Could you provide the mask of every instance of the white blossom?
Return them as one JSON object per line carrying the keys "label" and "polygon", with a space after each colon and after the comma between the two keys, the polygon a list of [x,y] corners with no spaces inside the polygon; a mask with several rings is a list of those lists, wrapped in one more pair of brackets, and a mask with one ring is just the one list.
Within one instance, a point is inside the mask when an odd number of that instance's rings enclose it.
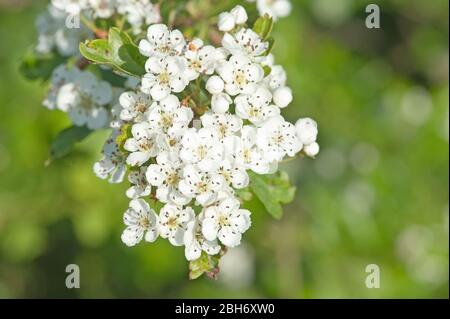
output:
{"label": "white blossom", "polygon": [[237,134],[240,130],[243,123],[241,119],[237,116],[229,113],[219,114],[211,112],[208,112],[201,116],[201,121],[204,128],[210,129],[214,131],[214,135],[218,137],[221,141],[223,138]]}
{"label": "white blossom", "polygon": [[171,56],[180,55],[185,46],[185,40],[182,34],[179,30],[174,30],[170,31],[166,25],[162,24],[153,24],[148,28],[147,33],[147,38],[140,41],[139,45],[139,49],[141,53],[145,56],[150,57],[164,57]]}
{"label": "white blossom", "polygon": [[272,104],[271,103],[272,99],[272,95],[269,90],[262,86],[261,85],[254,93],[250,95],[246,95],[242,94],[235,98],[236,114],[243,119],[249,120],[254,125],[258,126],[265,122],[268,119],[280,115],[280,111],[278,107]]}
{"label": "white blossom", "polygon": [[223,146],[221,145],[219,137],[216,131],[210,128],[202,128],[198,131],[191,127],[184,135],[182,139],[182,148],[180,152],[180,157],[185,163],[192,164],[197,164],[198,168],[203,171],[214,171],[217,167],[218,162],[223,159]]}
{"label": "white blossom", "polygon": [[110,137],[108,138],[103,147],[102,152],[102,159],[94,164],[93,169],[94,173],[101,179],[105,179],[109,178],[109,183],[121,183],[125,175],[126,169],[126,157],[119,148],[117,144],[116,139],[119,133],[119,130],[114,130]]}
{"label": "white blossom", "polygon": [[133,185],[127,189],[126,194],[128,198],[135,199],[141,197],[149,196],[151,192],[151,186],[148,182],[146,176],[147,167],[142,165],[138,170],[134,170],[130,172],[128,176],[128,181]]}
{"label": "white blossom", "polygon": [[201,224],[203,219],[203,214],[199,214],[195,220],[191,221],[187,224],[187,228],[184,234],[185,256],[188,261],[192,261],[198,259],[201,255],[202,251],[206,252],[209,255],[215,255],[219,253],[221,249],[220,245],[216,239],[211,241],[205,239],[202,233],[202,228]]}
{"label": "white blossom", "polygon": [[251,213],[247,210],[239,208],[240,204],[238,200],[234,198],[226,198],[216,205],[206,208],[204,212],[204,219],[202,225],[202,233],[207,240],[213,240],[217,238],[219,239],[221,243],[228,247],[234,247],[240,244],[241,240],[242,234],[247,231],[251,224],[250,215]]}
{"label": "white blossom", "polygon": [[259,148],[262,150],[264,158],[269,162],[278,162],[282,160],[285,155],[291,156],[292,157],[301,150],[303,145],[297,137],[294,125],[286,121],[281,117],[275,117],[270,119],[262,126],[258,129],[256,141]]}
{"label": "white blossom", "polygon": [[310,118],[300,118],[302,119],[298,119],[295,125],[296,133],[301,143],[305,144],[303,145],[308,145],[313,143],[316,141],[318,133],[317,123],[312,119]]}
{"label": "white blossom", "polygon": [[205,206],[212,204],[218,197],[218,193],[224,185],[223,177],[213,172],[205,172],[197,168],[193,165],[186,165],[183,170],[183,178],[179,184],[179,190],[186,196],[190,198],[195,198],[200,205]]}
{"label": "white blossom", "polygon": [[129,121],[140,122],[144,120],[148,114],[147,113],[153,104],[153,100],[152,100],[150,95],[140,92],[127,91],[120,95],[119,102],[122,108],[123,108],[120,113],[120,119],[124,121]]}
{"label": "white blossom", "polygon": [[146,177],[149,183],[157,188],[156,193],[156,198],[162,202],[167,203],[171,202],[177,205],[184,205],[189,204],[190,198],[183,195],[178,188],[179,181],[183,178],[182,171],[183,166],[181,161],[178,157],[177,154],[164,151],[157,156],[156,160],[157,164],[150,164],[146,173]]}
{"label": "white blossom", "polygon": [[245,55],[232,55],[229,61],[223,62],[217,67],[217,71],[220,76],[225,82],[225,90],[229,95],[234,96],[241,93],[246,94],[251,94],[257,89],[258,85],[257,84],[264,78],[264,71],[260,65],[252,62]]}
{"label": "white blossom", "polygon": [[241,29],[234,35],[227,33],[223,36],[222,43],[223,47],[229,51],[233,55],[246,54],[250,59],[255,60],[266,52],[269,47],[269,43],[261,39],[259,35],[255,33],[252,29]]}
{"label": "white blossom", "polygon": [[142,83],[141,90],[145,93],[151,95],[154,100],[159,101],[167,97],[172,92],[178,93],[184,90],[188,82],[184,77],[183,61],[175,57],[159,57],[153,56],[147,60],[145,67],[147,72],[142,79]]}
{"label": "white blossom", "polygon": [[159,229],[161,237],[169,239],[170,243],[175,246],[182,246],[184,243],[184,234],[187,229],[187,224],[191,221],[195,219],[195,214],[192,208],[190,207],[183,208],[179,206],[171,204],[167,204],[160,210],[159,219]]}
{"label": "white blossom", "polygon": [[132,127],[132,137],[127,139],[124,145],[125,149],[130,152],[126,160],[128,165],[135,166],[140,166],[147,162],[151,157],[155,157],[158,153],[157,137],[157,133],[153,132],[149,123],[147,122],[141,122],[143,123],[134,124]]}
{"label": "white blossom", "polygon": [[124,243],[128,246],[133,246],[140,242],[144,238],[148,242],[154,242],[158,236],[158,217],[152,208],[151,209],[147,202],[141,199],[135,199],[130,202],[129,209],[125,212],[123,220],[127,227],[123,232],[121,238]]}
{"label": "white blossom", "polygon": [[200,74],[204,74],[209,75],[213,73],[215,68],[218,57],[216,53],[216,50],[213,46],[209,45],[204,46],[203,41],[197,38],[188,44],[184,55],[186,67],[184,72],[184,76],[187,81],[191,81],[197,79]]}

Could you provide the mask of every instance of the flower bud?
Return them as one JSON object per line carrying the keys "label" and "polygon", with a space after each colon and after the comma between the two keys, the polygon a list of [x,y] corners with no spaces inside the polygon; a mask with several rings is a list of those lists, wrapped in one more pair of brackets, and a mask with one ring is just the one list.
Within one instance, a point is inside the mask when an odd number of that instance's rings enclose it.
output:
{"label": "flower bud", "polygon": [[319,152],[320,148],[318,143],[314,142],[314,143],[304,146],[303,151],[304,149],[305,154],[310,157],[315,157]]}
{"label": "flower bud", "polygon": [[288,87],[281,87],[277,89],[276,89],[274,93],[273,94],[273,98],[274,102],[279,108],[283,108],[287,106],[291,103],[293,99],[292,90]]}
{"label": "flower bud", "polygon": [[219,93],[221,94],[213,95],[211,103],[211,105],[213,112],[222,114],[228,111],[230,105],[232,101],[229,95],[224,93]]}
{"label": "flower bud", "polygon": [[230,12],[233,16],[236,24],[240,25],[245,23],[248,19],[248,16],[246,10],[240,5],[235,6]]}
{"label": "flower bud", "polygon": [[219,76],[215,75],[209,78],[206,84],[206,90],[213,95],[219,94],[219,93],[223,92],[224,88],[224,82]]}
{"label": "flower bud", "polygon": [[298,120],[295,125],[296,129],[296,132],[299,139],[304,145],[308,145],[313,143],[316,141],[318,132],[317,123],[313,120],[310,118],[304,118]]}
{"label": "flower bud", "polygon": [[227,12],[224,12],[220,14],[218,20],[218,28],[220,31],[227,32],[232,30],[235,26],[235,19],[233,15],[231,13]]}

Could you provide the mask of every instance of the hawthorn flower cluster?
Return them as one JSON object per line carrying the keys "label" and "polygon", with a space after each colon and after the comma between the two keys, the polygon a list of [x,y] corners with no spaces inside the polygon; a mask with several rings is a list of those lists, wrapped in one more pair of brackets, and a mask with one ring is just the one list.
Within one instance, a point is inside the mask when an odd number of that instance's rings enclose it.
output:
{"label": "hawthorn flower cluster", "polygon": [[[281,66],[274,65],[272,56],[264,56],[270,44],[262,40],[252,29],[246,28],[247,14],[243,7],[239,6],[228,12],[222,13],[219,18],[219,30],[230,30],[224,34],[221,47],[206,46],[201,39],[186,40],[180,30],[170,30],[164,23],[149,26],[146,38],[139,43],[140,53],[148,57],[145,67],[146,73],[143,77],[139,89],[122,93],[120,97],[119,125],[113,136],[128,127],[129,133],[120,152],[120,145],[105,145],[104,157],[94,168],[98,176],[116,181],[125,166],[129,166],[128,180],[132,185],[126,195],[132,200],[124,218],[126,228],[121,238],[126,245],[132,246],[143,240],[153,242],[158,236],[168,239],[174,246],[184,246],[187,260],[198,259],[202,251],[212,255],[217,254],[222,246],[234,247],[240,244],[242,236],[251,225],[251,212],[241,207],[235,191],[249,186],[248,170],[260,174],[274,173],[283,158],[295,156],[301,151],[310,156],[317,155],[317,125],[312,119],[300,119],[295,126],[281,117],[281,110],[292,102],[292,92],[286,84],[286,74]],[[187,87],[199,79],[209,97],[210,107],[198,114],[189,106],[190,92]],[[151,208],[145,199],[150,196],[165,205],[158,212]],[[266,74],[264,66],[269,66],[272,71]]]}
{"label": "hawthorn flower cluster", "polygon": [[[70,13],[105,19],[119,14],[126,19],[136,33],[142,32],[142,26],[148,26],[146,34],[138,44],[138,52],[146,58],[144,75],[136,82],[129,78],[123,88],[119,88],[104,80],[100,80],[93,72],[74,66],[61,65],[54,70],[48,95],[44,102],[45,107],[67,112],[74,125],[87,127],[92,130],[109,127],[113,130],[102,149],[102,158],[94,164],[93,171],[99,177],[113,183],[128,181],[130,185],[125,194],[131,202],[123,217],[125,227],[121,237],[125,245],[133,246],[142,241],[153,242],[159,237],[166,239],[174,246],[184,246],[186,259],[190,261],[197,260],[202,254],[217,255],[225,248],[239,246],[243,234],[251,227],[251,212],[241,207],[238,191],[249,187],[251,174],[269,174],[277,172],[279,163],[287,157],[294,157],[301,153],[314,158],[319,152],[317,123],[309,118],[300,119],[294,124],[285,120],[281,113],[293,100],[292,90],[287,86],[287,76],[283,67],[274,63],[274,58],[269,52],[272,44],[247,25],[249,18],[245,9],[240,5],[218,16],[217,29],[224,34],[218,46],[199,38],[187,39],[181,31],[162,24],[158,7],[145,0],[53,0],[49,11],[52,23],[41,22],[40,47],[66,54],[74,54],[72,48],[77,39],[65,34],[59,35],[59,23]],[[290,10],[290,2],[286,0],[256,0],[259,13],[269,14],[276,18],[286,16]]]}

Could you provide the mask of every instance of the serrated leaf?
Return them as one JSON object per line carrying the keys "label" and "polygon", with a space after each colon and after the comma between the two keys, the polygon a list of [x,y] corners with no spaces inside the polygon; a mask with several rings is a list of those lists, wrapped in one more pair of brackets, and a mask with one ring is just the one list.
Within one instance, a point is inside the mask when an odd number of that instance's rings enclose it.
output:
{"label": "serrated leaf", "polygon": [[47,161],[48,165],[52,160],[63,157],[65,155],[73,148],[75,144],[81,141],[91,134],[93,131],[84,126],[72,126],[65,129],[60,132],[53,141],[51,146],[50,153],[50,157]]}
{"label": "serrated leaf", "polygon": [[252,172],[250,174],[250,187],[254,193],[265,207],[267,212],[277,219],[281,219],[283,212],[282,204],[290,203],[294,198],[296,188],[290,184],[288,175],[284,172],[280,172],[276,174],[268,175],[259,175]]}
{"label": "serrated leaf", "polygon": [[261,38],[263,40],[267,40],[273,28],[273,19],[267,14],[265,14],[265,15],[258,18],[255,22],[253,26],[253,31],[258,34]]}
{"label": "serrated leaf", "polygon": [[98,64],[106,64],[111,66],[117,71],[131,75],[142,76],[145,72],[145,64],[146,58],[140,54],[138,47],[134,43],[128,34],[117,28],[111,28],[108,35],[108,39],[97,39],[85,42],[80,44],[80,53],[86,58]]}
{"label": "serrated leaf", "polygon": [[20,65],[20,72],[27,78],[31,80],[41,79],[46,80],[50,78],[54,69],[59,65],[65,62],[65,58],[55,53],[41,55],[33,53],[28,53],[23,59]]}

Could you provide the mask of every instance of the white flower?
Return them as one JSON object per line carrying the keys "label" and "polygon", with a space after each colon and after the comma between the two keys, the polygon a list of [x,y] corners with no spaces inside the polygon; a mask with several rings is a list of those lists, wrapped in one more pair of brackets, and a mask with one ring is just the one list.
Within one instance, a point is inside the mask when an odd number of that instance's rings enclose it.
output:
{"label": "white flower", "polygon": [[209,45],[204,46],[202,40],[197,38],[188,44],[184,55],[186,63],[186,68],[184,72],[184,76],[187,81],[191,81],[197,79],[200,74],[205,74],[209,75],[213,73],[215,68],[216,62],[218,60],[216,50],[213,46]]}
{"label": "white flower", "polygon": [[148,242],[154,242],[158,236],[158,217],[152,208],[151,209],[147,202],[141,199],[135,199],[130,202],[129,208],[124,215],[124,222],[127,227],[123,232],[121,238],[124,243],[128,246],[133,246],[140,242],[144,238]]}
{"label": "white flower", "polygon": [[259,87],[252,95],[239,95],[235,100],[236,110],[236,114],[243,119],[247,119],[253,124],[257,126],[261,125],[265,121],[270,118],[276,116],[280,114],[279,108],[275,106],[270,104],[272,100],[272,95],[269,90],[263,87]]}
{"label": "white flower", "polygon": [[132,166],[140,166],[146,162],[152,157],[155,157],[158,153],[158,147],[156,137],[157,139],[156,133],[151,131],[151,125],[147,122],[141,122],[143,123],[134,124],[132,127],[132,138],[127,139],[124,145],[125,150],[129,151],[130,153],[127,158],[127,163]]}
{"label": "white flower", "polygon": [[148,182],[146,178],[146,174],[147,168],[146,166],[142,166],[139,170],[134,170],[129,173],[128,177],[129,183],[133,184],[126,192],[127,197],[133,199],[150,195],[151,191],[151,187]]}
{"label": "white flower", "polygon": [[223,147],[220,142],[218,134],[213,129],[203,128],[197,131],[193,127],[187,130],[182,139],[182,148],[180,152],[180,157],[185,163],[192,164],[197,164],[200,170],[205,171],[212,171],[216,169],[218,163],[223,159]]}
{"label": "white flower", "polygon": [[191,108],[181,106],[179,99],[175,95],[170,95],[157,103],[150,111],[148,115],[148,120],[151,125],[152,129],[160,131],[163,133],[178,135],[182,135],[187,129],[190,122],[192,121],[193,113]]}
{"label": "white flower", "polygon": [[105,19],[110,17],[114,14],[115,10],[115,1],[107,0],[88,0],[89,2],[90,7],[93,11],[94,12],[94,16],[97,17]]}
{"label": "white flower", "polygon": [[111,85],[105,81],[99,81],[94,74],[88,71],[79,71],[74,68],[74,73],[72,81],[66,83],[60,87],[56,97],[56,105],[61,110],[67,112],[73,123],[78,126],[86,125],[90,129],[97,129],[106,127],[110,119],[108,110],[105,108],[112,102],[113,94]]}
{"label": "white flower", "polygon": [[64,85],[73,81],[79,71],[78,69],[70,69],[65,65],[60,65],[54,69],[52,73],[50,87],[46,98],[43,102],[44,106],[51,110],[58,108],[57,101],[60,88]]}
{"label": "white flower", "polygon": [[220,163],[217,171],[219,175],[221,175],[226,183],[232,187],[236,189],[241,189],[247,187],[249,184],[249,177],[243,165],[239,165],[237,161],[235,161],[231,156],[225,159]]}
{"label": "white flower", "polygon": [[121,94],[119,98],[119,103],[123,108],[120,113],[120,119],[124,121],[131,121],[140,122],[144,120],[148,111],[153,103],[150,95],[145,94],[141,92],[135,92],[129,91]]}
{"label": "white flower", "polygon": [[235,25],[243,25],[248,20],[248,16],[246,11],[242,6],[238,5],[237,6],[233,8],[230,12],[224,12],[219,15],[218,22],[218,28],[219,30],[224,32],[228,32],[232,30],[237,26]]}
{"label": "white flower", "polygon": [[257,139],[256,139],[258,147],[262,150],[264,158],[271,162],[278,162],[282,160],[285,155],[293,157],[302,149],[302,144],[297,137],[295,127],[294,125],[286,121],[280,116],[269,119],[262,127],[260,127],[257,132]]}
{"label": "white flower", "polygon": [[291,11],[292,7],[290,1],[288,0],[257,0],[257,7],[260,15],[268,14],[270,16],[276,21],[279,18],[285,17],[289,15]]}
{"label": "white flower", "polygon": [[181,206],[171,204],[167,204],[160,210],[159,221],[159,229],[161,237],[168,238],[171,244],[175,246],[182,246],[184,243],[184,234],[187,229],[187,224],[191,221],[195,219],[195,213],[191,207],[187,207],[183,209]]}
{"label": "white flower", "polygon": [[210,77],[209,78],[206,83],[206,90],[213,95],[215,95],[219,94],[223,91],[225,87],[225,83],[224,82],[219,76],[215,75],[214,75]]}
{"label": "white flower", "polygon": [[300,118],[302,119],[298,119],[295,125],[296,133],[301,143],[305,144],[303,145],[308,145],[313,143],[316,141],[318,133],[317,123],[312,119],[310,118]]}
{"label": "white flower", "polygon": [[125,15],[128,22],[133,28],[134,33],[141,33],[143,25],[148,25],[160,22],[161,18],[158,6],[153,4],[148,0],[116,0],[118,3],[117,11],[121,14]]}
{"label": "white flower", "polygon": [[157,188],[156,194],[156,198],[162,202],[165,203],[171,202],[177,205],[187,205],[191,199],[181,194],[181,193],[178,189],[178,184],[182,177],[182,163],[176,154],[165,151],[157,156],[156,160],[157,164],[150,164],[146,173],[146,177],[149,183]]}
{"label": "white flower", "polygon": [[271,67],[271,71],[269,75],[264,79],[264,81],[273,92],[275,90],[286,85],[287,77],[286,72],[282,66],[278,65],[275,65]]}
{"label": "white flower", "polygon": [[195,198],[200,205],[205,206],[212,204],[218,197],[218,193],[224,185],[223,177],[219,175],[214,173],[203,172],[192,165],[186,165],[183,170],[183,178],[179,184],[179,190],[186,196],[190,198]]}
{"label": "white flower", "polygon": [[243,209],[239,209],[240,203],[236,198],[228,198],[223,200],[217,205],[206,208],[204,212],[204,219],[202,225],[202,233],[207,240],[213,240],[217,238],[219,239],[221,243],[228,247],[234,247],[239,245],[241,241],[242,235],[251,226],[250,211]]}
{"label": "white flower", "polygon": [[102,159],[94,164],[93,168],[94,172],[98,177],[102,179],[107,179],[109,176],[109,183],[122,183],[126,170],[126,157],[119,148],[117,144],[116,139],[119,133],[119,130],[114,130],[110,137],[107,140],[103,147],[102,154],[103,155]]}
{"label": "white flower", "polygon": [[288,106],[292,101],[293,99],[292,90],[288,87],[281,87],[277,89],[276,89],[273,94],[273,100],[276,106],[280,108],[284,108]]}
{"label": "white flower", "polygon": [[240,5],[238,5],[234,7],[230,12],[233,16],[237,25],[240,25],[245,24],[248,19],[248,16],[246,10]]}
{"label": "white flower", "polygon": [[233,15],[231,13],[227,12],[222,12],[224,13],[220,13],[218,19],[218,28],[219,30],[224,32],[228,32],[234,29],[235,25],[235,19]]}
{"label": "white flower", "polygon": [[319,144],[315,142],[314,143],[304,146],[303,150],[307,156],[312,157],[314,157],[319,153],[320,149]]}
{"label": "white flower", "polygon": [[145,67],[147,72],[143,77],[141,90],[145,93],[150,94],[154,100],[159,101],[167,97],[172,92],[178,93],[183,91],[188,83],[183,76],[183,66],[179,58],[171,57],[161,58],[154,56],[147,60]]}
{"label": "white flower", "polygon": [[219,137],[220,140],[228,136],[234,135],[235,133],[239,132],[243,124],[242,119],[234,115],[225,113],[226,114],[221,114],[210,112],[208,112],[201,116],[201,120],[203,127],[213,130],[215,132],[214,135]]}
{"label": "white flower", "polygon": [[182,34],[179,30],[175,30],[169,31],[167,26],[163,24],[154,24],[148,27],[147,34],[147,38],[140,41],[139,45],[139,49],[141,53],[145,56],[150,57],[162,57],[180,55],[185,46],[185,40]]}
{"label": "white flower", "polygon": [[252,126],[244,126],[241,131],[241,137],[234,136],[226,138],[224,141],[225,153],[231,155],[234,159],[238,167],[242,166],[247,169],[250,169],[259,174],[267,174],[271,171],[271,167],[261,151],[256,145],[256,141],[257,129]]}
{"label": "white flower", "polygon": [[185,256],[188,261],[192,261],[197,259],[201,256],[201,252],[204,251],[209,255],[215,255],[220,252],[221,248],[217,240],[210,241],[205,239],[202,233],[202,229],[201,222],[203,218],[203,214],[199,214],[195,220],[191,221],[187,224],[187,229],[184,234]]}
{"label": "white flower", "polygon": [[228,94],[224,93],[218,93],[220,94],[213,95],[211,101],[211,108],[213,112],[222,114],[227,112],[229,109],[230,104],[233,102],[231,98]]}
{"label": "white flower", "polygon": [[250,59],[254,60],[261,56],[269,47],[269,43],[262,40],[253,30],[249,29],[242,29],[233,35],[226,33],[222,40],[222,44],[224,48],[228,50],[232,55],[237,55],[244,54],[250,58]]}
{"label": "white flower", "polygon": [[253,63],[246,57],[242,55],[234,55],[227,61],[222,63],[217,67],[217,71],[225,83],[225,90],[229,95],[234,96],[241,93],[246,94],[251,94],[257,89],[257,85],[263,78],[264,72],[261,66],[255,63]]}

